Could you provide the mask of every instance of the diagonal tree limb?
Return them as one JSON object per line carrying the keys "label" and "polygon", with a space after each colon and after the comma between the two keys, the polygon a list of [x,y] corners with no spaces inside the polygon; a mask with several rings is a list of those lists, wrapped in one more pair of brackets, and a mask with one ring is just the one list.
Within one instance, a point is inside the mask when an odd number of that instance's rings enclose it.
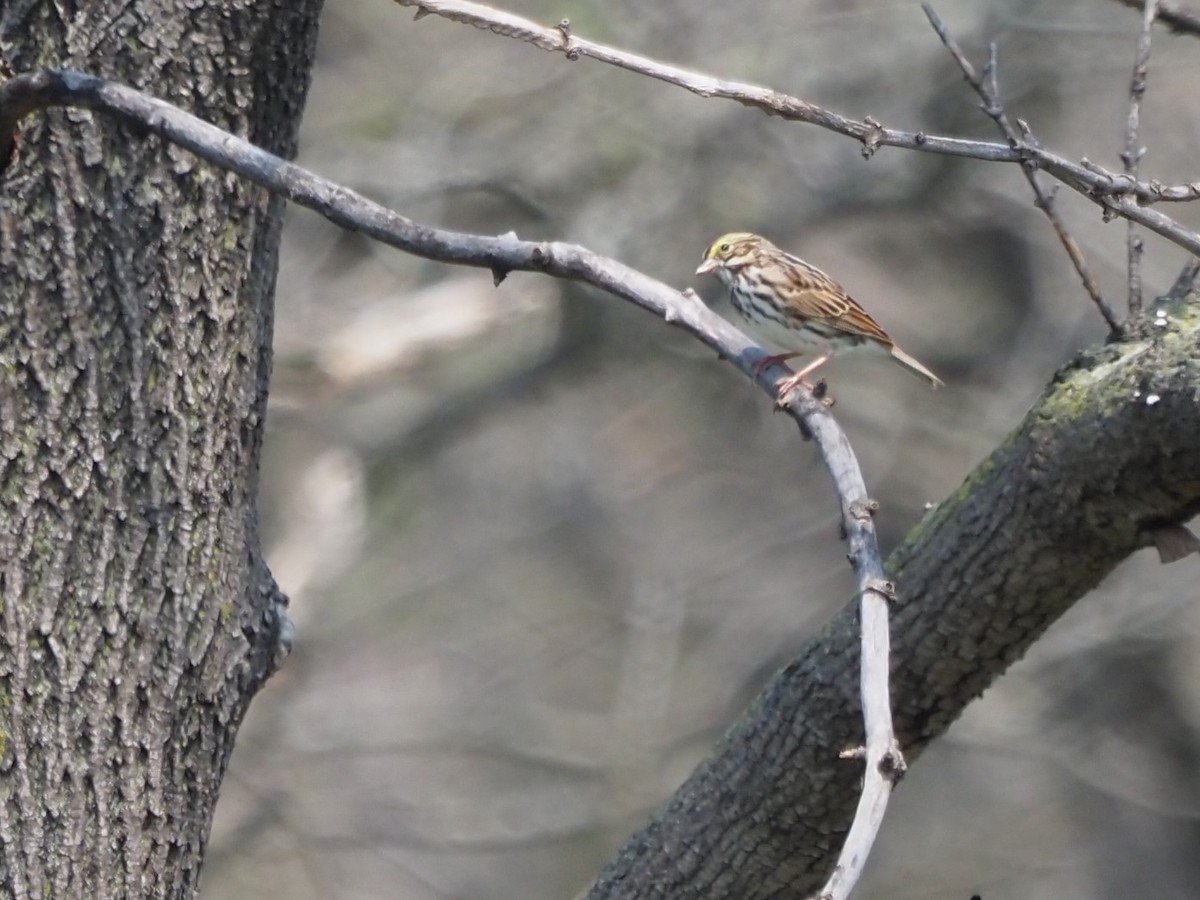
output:
{"label": "diagonal tree limb", "polygon": [[[1200,415],[1193,400],[1200,386],[1200,316],[1182,303],[1168,312],[1159,333],[1171,340],[1117,343],[1092,351],[1062,370],[1023,422],[957,490],[928,515],[888,560],[902,599],[893,613],[893,712],[898,736],[910,762],[1043,634],[1044,630],[1132,553],[1152,543],[1155,528],[1185,522],[1200,510]],[[767,898],[802,895],[817,888],[853,811],[857,774],[852,770],[830,769],[819,748],[853,738],[858,723],[852,684],[857,662],[855,609],[849,605],[774,679],[716,749],[601,874],[589,898]]]}

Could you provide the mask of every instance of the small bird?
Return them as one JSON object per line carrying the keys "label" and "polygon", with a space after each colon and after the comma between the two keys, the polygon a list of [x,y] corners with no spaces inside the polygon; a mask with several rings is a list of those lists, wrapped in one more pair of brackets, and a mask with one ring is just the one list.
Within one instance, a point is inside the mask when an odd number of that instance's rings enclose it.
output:
{"label": "small bird", "polygon": [[945,384],[925,366],[900,348],[839,284],[819,269],[793,255],[788,254],[764,238],[751,233],[729,233],[717,239],[705,253],[696,275],[715,274],[730,290],[732,306],[762,338],[789,351],[760,359],[754,366],[755,372],[815,349],[819,355],[793,375],[780,381],[776,386],[780,399],[800,384],[812,389],[806,377],[836,354],[858,347],[886,352],[899,363],[928,380],[934,389]]}

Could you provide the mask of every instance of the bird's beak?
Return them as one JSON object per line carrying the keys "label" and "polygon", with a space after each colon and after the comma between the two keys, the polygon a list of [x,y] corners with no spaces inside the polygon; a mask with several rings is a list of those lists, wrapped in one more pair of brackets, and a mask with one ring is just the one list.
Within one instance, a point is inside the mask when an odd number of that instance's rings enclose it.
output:
{"label": "bird's beak", "polygon": [[708,274],[716,270],[719,266],[717,260],[709,258],[710,259],[705,259],[697,269],[695,275],[703,275]]}

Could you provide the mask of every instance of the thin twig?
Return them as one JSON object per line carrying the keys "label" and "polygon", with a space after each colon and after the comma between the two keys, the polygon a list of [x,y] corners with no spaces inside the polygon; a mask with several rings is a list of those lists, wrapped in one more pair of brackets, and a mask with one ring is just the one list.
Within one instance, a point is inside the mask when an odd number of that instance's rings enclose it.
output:
{"label": "thin twig", "polygon": [[[1157,14],[1158,0],[1144,0],[1142,24],[1138,38],[1130,85],[1124,150],[1121,154],[1125,174],[1134,182],[1138,180],[1140,161],[1146,150],[1140,145],[1140,107],[1146,88],[1151,47],[1151,31]],[[1137,224],[1132,221],[1127,221],[1128,306],[1130,320],[1136,329],[1142,310],[1143,301],[1142,288],[1141,263],[1144,246]]]}
{"label": "thin twig", "polygon": [[[1159,0],[1158,7],[1157,20],[1177,33],[1185,33],[1200,37],[1200,12],[1190,10],[1168,0]],[[1132,9],[1144,10],[1143,0],[1116,0],[1121,4]]]}
{"label": "thin twig", "polygon": [[1038,161],[1023,151],[1026,146],[1035,143],[1026,124],[1020,121],[1021,131],[1011,122],[1001,100],[998,85],[997,47],[995,43],[989,44],[988,57],[982,76],[979,75],[945,24],[929,3],[923,3],[922,7],[933,28],[959,67],[965,78],[981,99],[984,112],[992,119],[1006,138],[1009,146],[1021,156],[1020,167],[1035,195],[1035,205],[1045,213],[1079,277],[1086,292],[1104,319],[1113,335],[1120,335],[1121,327],[1115,315],[1103,297],[1097,282],[1091,273],[1078,243],[1070,233],[1054,206],[1055,192],[1042,186],[1038,173]]}
{"label": "thin twig", "polygon": [[[700,96],[728,98],[784,119],[812,124],[861,141],[866,156],[884,146],[997,162],[1019,163],[1030,155],[1052,176],[1100,206],[1106,215],[1131,219],[1194,254],[1200,255],[1200,234],[1182,226],[1169,217],[1138,205],[1132,198],[1145,202],[1196,199],[1200,192],[1200,184],[1166,188],[1156,182],[1131,182],[1120,174],[1074,162],[1030,144],[1019,153],[1004,143],[978,141],[889,128],[869,117],[859,120],[848,118],[798,98],[757,85],[726,80],[664,64],[648,58],[579,38],[571,30],[568,24],[548,29],[524,18],[466,0],[395,0],[399,5],[417,8],[417,18],[433,14],[527,42],[546,50],[563,53],[570,59],[588,57],[684,88]],[[1159,196],[1165,190],[1173,196]]]}

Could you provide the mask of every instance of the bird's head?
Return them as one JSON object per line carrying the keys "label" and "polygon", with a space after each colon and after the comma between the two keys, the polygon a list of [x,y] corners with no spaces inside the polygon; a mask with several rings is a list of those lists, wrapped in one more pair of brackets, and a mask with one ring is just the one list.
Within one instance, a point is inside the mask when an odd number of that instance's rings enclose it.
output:
{"label": "bird's head", "polygon": [[696,275],[715,274],[724,282],[729,283],[734,272],[744,266],[753,262],[766,243],[764,239],[752,233],[739,232],[726,234],[720,237],[706,249],[702,262],[696,271]]}

